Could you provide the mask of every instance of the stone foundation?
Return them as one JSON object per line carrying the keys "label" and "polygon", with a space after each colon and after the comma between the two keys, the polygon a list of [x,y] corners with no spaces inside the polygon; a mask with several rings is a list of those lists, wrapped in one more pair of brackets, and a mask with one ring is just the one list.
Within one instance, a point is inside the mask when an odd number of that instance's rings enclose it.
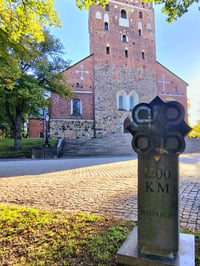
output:
{"label": "stone foundation", "polygon": [[51,119],[50,122],[50,137],[53,139],[65,138],[70,139],[75,139],[79,138],[82,139],[86,139],[93,138],[94,136],[94,121],[92,120],[82,120],[62,119]]}

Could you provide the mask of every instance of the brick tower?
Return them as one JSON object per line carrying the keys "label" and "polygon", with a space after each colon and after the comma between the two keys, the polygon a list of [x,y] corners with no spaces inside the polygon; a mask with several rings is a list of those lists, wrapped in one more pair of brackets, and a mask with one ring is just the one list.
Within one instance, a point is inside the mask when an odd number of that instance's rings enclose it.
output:
{"label": "brick tower", "polygon": [[144,3],[136,0],[120,0],[114,1],[110,0],[108,5],[103,9],[96,5],[90,6],[89,14],[90,53],[93,54],[94,70],[94,111],[96,131],[96,136],[108,135],[125,131],[125,125],[131,116],[131,111],[138,102],[148,102],[157,95],[156,72],[155,37],[154,26],[154,11],[151,4]]}

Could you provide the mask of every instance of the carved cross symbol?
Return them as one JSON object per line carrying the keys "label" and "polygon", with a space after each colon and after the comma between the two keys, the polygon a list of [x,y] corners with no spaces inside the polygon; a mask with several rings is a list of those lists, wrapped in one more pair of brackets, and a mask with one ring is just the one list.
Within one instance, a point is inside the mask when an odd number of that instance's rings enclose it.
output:
{"label": "carved cross symbol", "polygon": [[166,87],[165,86],[166,84],[170,84],[170,82],[165,80],[165,75],[163,72],[162,77],[162,81],[158,81],[158,83],[162,83],[163,85],[163,89],[161,90],[166,91]]}
{"label": "carved cross symbol", "polygon": [[86,74],[90,73],[88,71],[84,71],[83,69],[83,65],[80,65],[80,69],[82,69],[80,71],[78,70],[75,71],[75,73],[80,73],[80,79],[83,80],[84,80],[84,72]]}

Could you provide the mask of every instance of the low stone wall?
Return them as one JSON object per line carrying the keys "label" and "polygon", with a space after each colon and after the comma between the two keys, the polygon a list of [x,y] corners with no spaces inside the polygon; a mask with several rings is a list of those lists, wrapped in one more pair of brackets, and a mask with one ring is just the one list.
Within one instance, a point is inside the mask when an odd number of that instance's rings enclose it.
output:
{"label": "low stone wall", "polygon": [[50,137],[53,139],[65,138],[70,139],[78,139],[76,138],[86,139],[94,137],[94,121],[92,120],[85,120],[59,119],[51,119],[50,124]]}
{"label": "low stone wall", "polygon": [[186,147],[184,153],[200,153],[200,139],[196,139],[186,138]]}

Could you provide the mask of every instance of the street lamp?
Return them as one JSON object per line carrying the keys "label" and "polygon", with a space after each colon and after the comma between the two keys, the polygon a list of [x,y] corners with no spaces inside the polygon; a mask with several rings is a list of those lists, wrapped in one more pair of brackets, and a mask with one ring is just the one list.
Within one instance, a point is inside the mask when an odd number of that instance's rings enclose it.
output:
{"label": "street lamp", "polygon": [[49,116],[47,113],[45,117],[46,125],[46,129],[45,144],[42,146],[46,147],[46,146],[50,147],[50,145],[48,135],[48,128]]}

